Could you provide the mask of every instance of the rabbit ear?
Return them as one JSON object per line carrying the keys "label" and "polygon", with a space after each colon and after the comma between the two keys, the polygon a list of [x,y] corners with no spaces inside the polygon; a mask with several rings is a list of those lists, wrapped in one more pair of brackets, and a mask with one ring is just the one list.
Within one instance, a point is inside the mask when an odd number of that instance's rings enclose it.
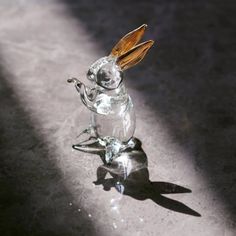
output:
{"label": "rabbit ear", "polygon": [[153,40],[149,40],[134,47],[130,50],[124,54],[118,57],[116,64],[119,65],[122,70],[125,70],[135,65],[141,61],[143,59],[147,52],[153,44],[154,42]]}
{"label": "rabbit ear", "polygon": [[114,47],[111,52],[110,55],[117,57],[125,53],[137,44],[141,39],[147,26],[148,25],[144,24],[143,25],[136,29],[132,31],[127,34],[122,38],[120,40]]}

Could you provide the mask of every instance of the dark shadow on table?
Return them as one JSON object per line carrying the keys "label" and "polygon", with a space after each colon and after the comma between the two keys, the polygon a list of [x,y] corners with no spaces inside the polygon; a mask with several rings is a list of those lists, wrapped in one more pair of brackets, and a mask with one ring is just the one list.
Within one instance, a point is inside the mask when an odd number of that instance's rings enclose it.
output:
{"label": "dark shadow on table", "polygon": [[154,39],[156,42],[142,63],[127,72],[126,82],[129,88],[133,88],[141,94],[133,99],[135,105],[142,95],[143,104],[156,111],[157,116],[157,122],[163,121],[173,141],[184,149],[194,164],[195,170],[199,176],[205,176],[207,185],[214,194],[220,205],[231,214],[227,219],[235,219],[236,213],[236,189],[235,185],[236,175],[236,148],[235,144],[236,136],[236,73],[235,66],[236,56],[235,52],[236,48],[235,39],[236,6],[235,1],[207,0],[191,1],[187,0],[179,1],[154,0],[144,1],[139,0],[101,1],[60,1],[68,6],[70,15],[78,19],[92,40],[108,54],[116,42],[126,33],[144,23],[150,25],[143,39]]}
{"label": "dark shadow on table", "polygon": [[[141,146],[141,141],[136,138],[133,138],[135,144],[135,148],[129,148],[119,154],[110,164],[106,164],[105,159],[105,154],[104,149],[98,142],[90,141],[83,143],[83,151],[89,153],[96,154],[100,156],[104,164],[97,168],[97,179],[94,183],[97,185],[103,185],[104,190],[108,192],[111,188],[115,188],[120,194],[127,195],[137,200],[142,200],[150,199],[157,204],[161,206],[170,210],[194,216],[201,216],[200,214],[179,201],[165,197],[163,194],[168,194],[189,193],[192,191],[189,189],[172,183],[164,182],[153,182],[149,180],[148,162],[146,154],[143,150]],[[113,177],[111,178],[105,178],[108,173]]]}
{"label": "dark shadow on table", "polygon": [[[75,235],[97,235],[94,230],[93,224],[82,207],[76,205],[70,206],[69,203],[73,201],[73,197],[63,182],[63,176],[53,161],[53,155],[55,155],[51,148],[49,149],[47,142],[39,130],[39,126],[31,120],[30,115],[25,110],[13,88],[9,85],[9,81],[16,79],[0,65],[0,235],[5,236],[29,236],[66,235],[70,236]],[[77,208],[82,208],[82,210],[78,215]]]}

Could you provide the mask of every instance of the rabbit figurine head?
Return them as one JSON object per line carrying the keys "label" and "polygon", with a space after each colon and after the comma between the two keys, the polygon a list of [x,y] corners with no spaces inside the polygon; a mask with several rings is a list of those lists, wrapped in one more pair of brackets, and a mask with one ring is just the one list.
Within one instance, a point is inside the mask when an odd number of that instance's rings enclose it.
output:
{"label": "rabbit figurine head", "polygon": [[147,52],[154,42],[153,40],[149,40],[143,43],[137,44],[141,39],[147,26],[148,25],[144,24],[143,25],[127,34],[122,38],[120,40],[114,47],[111,52],[109,56],[101,58],[91,65],[87,73],[87,77],[90,81],[94,82],[105,89],[111,90],[115,89],[119,86],[123,79],[123,71],[135,65],[141,61],[144,57]]}

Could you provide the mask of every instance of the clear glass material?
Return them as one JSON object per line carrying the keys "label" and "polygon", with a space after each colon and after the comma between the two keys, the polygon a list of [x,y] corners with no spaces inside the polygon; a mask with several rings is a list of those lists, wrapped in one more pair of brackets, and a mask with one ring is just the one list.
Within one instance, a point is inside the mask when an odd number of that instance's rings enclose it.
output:
{"label": "clear glass material", "polygon": [[91,112],[91,122],[90,120],[89,128],[82,132],[80,136],[84,134],[89,134],[86,140],[84,140],[72,147],[78,150],[84,150],[86,143],[84,142],[89,140],[89,144],[87,147],[91,146],[91,140],[98,141],[104,147],[105,153],[105,158],[107,163],[111,162],[117,155],[117,154],[123,150],[133,146],[132,138],[135,130],[135,114],[132,101],[123,83],[123,73],[116,64],[114,58],[110,56],[100,59],[91,66],[88,72],[87,77],[92,83],[95,86],[92,88],[88,87],[75,78],[68,80],[68,82],[73,82],[78,92],[80,93],[81,99],[84,104]]}
{"label": "clear glass material", "polygon": [[132,138],[135,130],[135,114],[132,101],[125,88],[123,81],[123,71],[139,63],[145,56],[150,47],[153,45],[154,41],[150,40],[138,44],[142,37],[147,26],[148,25],[144,24],[122,37],[113,48],[109,56],[101,58],[91,65],[87,74],[87,78],[92,82],[93,86],[92,88],[86,86],[76,78],[68,79],[68,83],[74,83],[75,86],[80,95],[81,99],[84,104],[91,112],[91,121],[89,127],[78,136],[81,138],[86,134],[87,139],[84,140],[73,146],[77,150],[85,151],[88,149],[93,149],[95,144],[99,143],[104,150],[106,163],[111,163],[114,158],[120,153],[128,148],[132,148],[136,145]]}

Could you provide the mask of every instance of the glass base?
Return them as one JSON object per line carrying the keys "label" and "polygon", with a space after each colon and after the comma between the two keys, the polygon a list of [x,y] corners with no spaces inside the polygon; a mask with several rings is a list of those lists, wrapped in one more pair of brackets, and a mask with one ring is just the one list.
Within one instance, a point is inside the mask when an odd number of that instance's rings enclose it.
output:
{"label": "glass base", "polygon": [[103,157],[105,163],[109,164],[110,163],[117,157],[118,157],[120,153],[130,148],[133,149],[135,146],[135,139],[131,138],[129,141],[124,143],[117,139],[113,137],[107,136],[102,138],[96,136],[96,131],[95,133],[93,127],[88,127],[90,128],[86,129],[76,137],[81,138],[85,136],[85,138],[77,144],[72,146],[75,150],[77,150],[85,152],[97,154]]}

